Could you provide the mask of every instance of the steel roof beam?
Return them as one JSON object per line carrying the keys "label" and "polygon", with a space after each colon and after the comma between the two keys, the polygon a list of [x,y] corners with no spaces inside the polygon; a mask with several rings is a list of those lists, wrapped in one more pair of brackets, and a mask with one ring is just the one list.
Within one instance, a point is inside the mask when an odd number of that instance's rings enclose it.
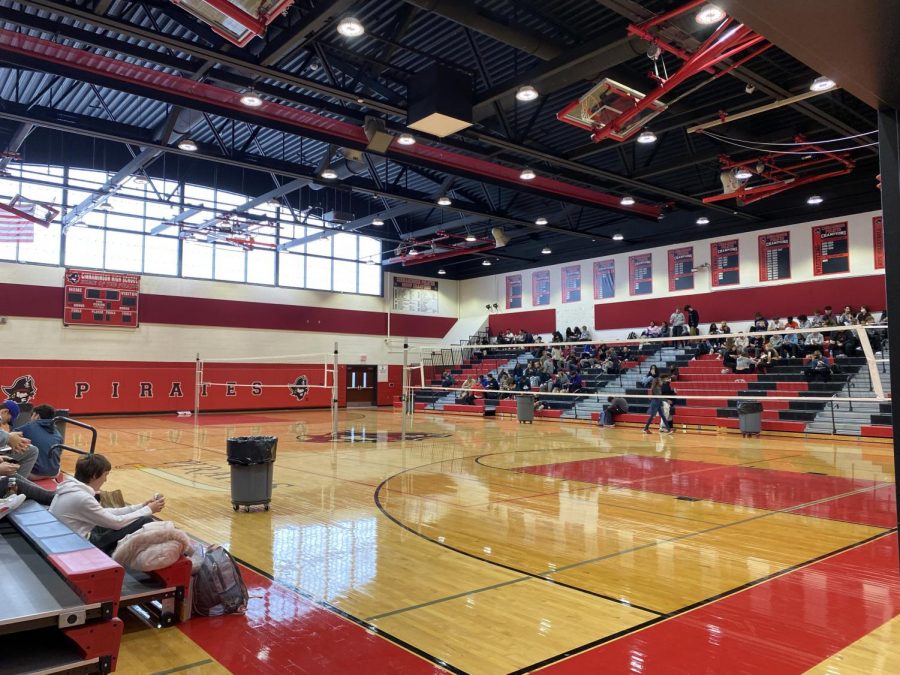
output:
{"label": "steel roof beam", "polygon": [[[28,123],[22,123],[16,129],[6,147],[6,152],[12,154],[17,153],[27,138],[35,128],[35,125]],[[9,154],[0,158],[0,173],[4,170],[13,159]]]}
{"label": "steel roof beam", "polygon": [[[335,16],[339,15],[351,8],[356,0],[333,0],[335,1],[321,3],[302,18],[300,25],[288,25],[274,40],[269,40],[259,59],[260,65],[266,66],[276,65],[296,51],[302,48],[316,38],[317,34],[333,20]],[[270,32],[273,26],[269,27]]]}

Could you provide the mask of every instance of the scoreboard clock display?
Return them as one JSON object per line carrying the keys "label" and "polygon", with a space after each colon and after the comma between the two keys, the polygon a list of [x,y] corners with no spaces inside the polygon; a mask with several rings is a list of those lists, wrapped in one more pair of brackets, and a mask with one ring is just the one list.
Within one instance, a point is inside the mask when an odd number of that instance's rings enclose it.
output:
{"label": "scoreboard clock display", "polygon": [[74,269],[67,269],[65,273],[64,298],[64,325],[85,325],[111,327],[138,327],[138,306],[140,287],[140,276],[130,274]]}

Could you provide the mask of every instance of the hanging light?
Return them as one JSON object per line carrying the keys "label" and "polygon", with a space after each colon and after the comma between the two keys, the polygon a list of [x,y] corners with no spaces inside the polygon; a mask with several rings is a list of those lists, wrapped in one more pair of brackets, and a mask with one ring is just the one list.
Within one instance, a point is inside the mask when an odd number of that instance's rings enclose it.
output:
{"label": "hanging light", "polygon": [[132,177],[132,182],[136,185],[147,185],[148,181],[147,177],[141,174],[137,174]]}
{"label": "hanging light", "polygon": [[263,105],[263,100],[252,87],[242,94],[239,100],[242,105],[252,108],[257,108]]}
{"label": "hanging light", "polygon": [[536,176],[535,172],[531,168],[526,168],[521,171],[520,175],[520,179],[528,181],[533,180]]}
{"label": "hanging light", "polygon": [[346,37],[359,37],[365,33],[365,29],[362,23],[355,17],[352,16],[342,17],[337,26],[338,33]]}
{"label": "hanging light", "polygon": [[810,86],[810,90],[814,92],[820,92],[827,91],[835,87],[836,83],[831,79],[826,76],[819,76],[814,80]]}
{"label": "hanging light", "polygon": [[419,254],[418,250],[414,248],[410,248],[407,252],[409,256],[415,256]]}
{"label": "hanging light", "polygon": [[613,241],[620,241],[624,240],[624,236],[620,233],[617,233],[612,236]]}
{"label": "hanging light", "polygon": [[543,217],[539,217],[535,220],[535,224],[539,226],[543,226],[548,224],[548,222],[547,218]]}
{"label": "hanging light", "polygon": [[742,167],[737,170],[734,175],[736,179],[741,180],[748,180],[753,177],[753,173],[746,168]]}
{"label": "hanging light", "polygon": [[333,180],[338,178],[338,175],[336,171],[330,167],[326,167],[321,173],[321,178],[328,180]]}
{"label": "hanging light", "polygon": [[465,236],[465,241],[470,242],[474,242],[477,240],[476,239],[475,235],[470,232]]}
{"label": "hanging light", "polygon": [[817,195],[811,195],[807,200],[807,204],[812,205],[817,205],[822,204],[824,200],[821,196]]}
{"label": "hanging light", "polygon": [[112,210],[112,205],[107,201],[103,202],[95,207],[95,210],[108,212]]}
{"label": "hanging light", "polygon": [[178,142],[177,146],[180,150],[188,152],[196,152],[198,148],[197,144],[193,140],[189,138],[183,138]]}
{"label": "hanging light", "polygon": [[491,262],[489,260],[485,259],[482,263],[482,266],[491,266]]}
{"label": "hanging light", "polygon": [[657,141],[657,137],[655,133],[648,129],[644,129],[637,137],[637,142],[643,144],[648,144],[653,143]]}
{"label": "hanging light", "polygon": [[406,133],[402,133],[397,137],[397,141],[399,145],[408,146],[413,145],[417,142],[415,138],[412,134]]}
{"label": "hanging light", "polygon": [[550,248],[548,247],[544,247],[541,252],[542,254],[547,255],[551,254],[552,252]]}
{"label": "hanging light", "polygon": [[441,195],[437,200],[437,204],[441,206],[449,206],[452,204],[452,200],[446,195]]}
{"label": "hanging light", "polygon": [[705,225],[709,224],[710,221],[708,217],[702,216],[697,218],[696,223],[698,225]]}
{"label": "hanging light", "polygon": [[633,197],[629,196],[623,196],[620,201],[621,206],[631,206],[635,204],[635,200]]}
{"label": "hanging light", "polygon": [[384,225],[384,221],[379,217],[375,217],[372,221],[372,225],[375,226],[379,227]]}
{"label": "hanging light", "polygon": [[536,88],[531,85],[524,85],[519,87],[515,95],[517,100],[524,102],[529,102],[535,100],[539,97],[539,93]]}
{"label": "hanging light", "polygon": [[277,208],[281,207],[281,203],[279,199],[275,198],[272,198],[266,202],[266,206],[270,208]]}
{"label": "hanging light", "polygon": [[437,273],[440,275],[446,275],[446,270],[442,268],[440,269],[439,269]]}
{"label": "hanging light", "polygon": [[711,4],[705,4],[695,16],[695,21],[702,25],[709,25],[722,20],[725,16],[725,12],[716,6]]}

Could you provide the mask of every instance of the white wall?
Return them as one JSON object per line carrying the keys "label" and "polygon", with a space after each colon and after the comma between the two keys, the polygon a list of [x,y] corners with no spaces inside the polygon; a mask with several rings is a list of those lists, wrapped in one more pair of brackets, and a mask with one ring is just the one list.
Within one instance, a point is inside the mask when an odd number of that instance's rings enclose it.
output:
{"label": "white wall", "polygon": [[[557,309],[557,327],[594,325],[594,306],[639,300],[732,290],[739,288],[780,285],[826,279],[883,274],[883,270],[876,270],[874,266],[872,218],[881,215],[880,210],[846,216],[754,231],[740,234],[698,239],[689,243],[588,258],[581,261],[581,301],[577,303],[561,303],[561,268],[580,263],[570,262],[522,270],[523,294],[523,308],[503,311],[510,313],[550,308]],[[695,272],[693,290],[672,292],[668,290],[668,250],[691,245],[694,249],[694,266],[710,262],[710,243],[735,239],[739,240],[740,270],[740,285],[713,288],[710,283],[710,271]],[[848,221],[850,252],[850,269],[849,273],[814,277],[813,272],[812,243],[812,226]],[[759,282],[758,235],[784,231],[791,231],[791,279],[772,282]],[[460,281],[460,294],[464,298],[460,308],[460,316],[470,316],[485,312],[484,305],[489,302],[505,308],[505,274]],[[653,294],[629,296],[628,257],[643,253],[653,253]],[[615,298],[594,300],[593,261],[615,259]],[[551,298],[549,306],[535,307],[532,303],[532,272],[550,269]],[[622,329],[597,333],[596,337],[621,337]],[[701,234],[704,228],[696,226],[697,233]]]}
{"label": "white wall", "polygon": [[[338,344],[340,363],[359,363],[364,355],[368,363],[402,363],[402,356],[384,336],[372,336],[295,331],[151,324],[144,321],[135,329],[99,328],[63,326],[61,319],[37,319],[9,316],[6,325],[0,325],[0,336],[5,344],[16,344],[14,359],[73,359],[119,361],[193,361],[199,351],[204,359],[311,354],[323,354],[311,360],[331,359],[335,340]],[[144,275],[141,280],[141,292],[150,294],[330,308],[334,309],[400,313],[390,310],[392,281],[391,274],[385,274],[384,285],[386,297],[358,295]],[[62,288],[64,269],[55,267],[0,262],[0,280],[6,283]],[[440,279],[438,316],[458,318],[458,281]],[[443,339],[415,338],[416,345],[443,344]],[[297,362],[297,357],[282,360]]]}

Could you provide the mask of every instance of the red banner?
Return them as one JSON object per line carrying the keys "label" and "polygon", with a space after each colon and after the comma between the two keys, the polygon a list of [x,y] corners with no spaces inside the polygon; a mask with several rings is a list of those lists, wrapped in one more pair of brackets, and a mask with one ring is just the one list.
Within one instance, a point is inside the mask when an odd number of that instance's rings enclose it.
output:
{"label": "red banner", "polygon": [[713,287],[717,287],[740,284],[739,240],[735,239],[721,242],[714,242],[710,244],[711,254],[711,283]]}
{"label": "red banner", "polygon": [[759,263],[759,281],[771,281],[787,279],[791,279],[790,250],[790,231],[760,235],[758,239]]}
{"label": "red banner", "polygon": [[74,269],[66,269],[65,274],[64,312],[63,321],[65,325],[79,325],[127,327],[138,327],[138,301],[140,289],[140,276],[130,274]]}
{"label": "red banner", "polygon": [[594,299],[606,299],[615,297],[615,261],[611,259],[594,262],[593,267],[594,291]]}
{"label": "red banner", "polygon": [[884,229],[882,216],[873,217],[873,234],[874,256],[874,269],[884,269],[885,267]]}
{"label": "red banner", "polygon": [[506,309],[518,309],[522,307],[522,297],[523,293],[522,286],[522,274],[511,275],[506,277]]}
{"label": "red banner", "polygon": [[672,249],[668,250],[668,269],[669,291],[690,290],[694,288],[694,264],[693,247],[684,247],[682,248]]}
{"label": "red banner", "polygon": [[533,306],[544,306],[550,304],[550,274],[549,270],[541,270],[532,272],[532,301]]}
{"label": "red banner", "polygon": [[652,293],[653,278],[652,269],[652,254],[647,254],[629,256],[629,283],[630,295],[643,295]]}
{"label": "red banner", "polygon": [[581,265],[574,265],[561,268],[561,276],[562,284],[561,288],[562,302],[565,303],[580,302],[581,298]]}
{"label": "red banner", "polygon": [[828,225],[816,226],[812,228],[813,263],[813,272],[815,276],[843,273],[849,271],[849,234],[847,221]]}

